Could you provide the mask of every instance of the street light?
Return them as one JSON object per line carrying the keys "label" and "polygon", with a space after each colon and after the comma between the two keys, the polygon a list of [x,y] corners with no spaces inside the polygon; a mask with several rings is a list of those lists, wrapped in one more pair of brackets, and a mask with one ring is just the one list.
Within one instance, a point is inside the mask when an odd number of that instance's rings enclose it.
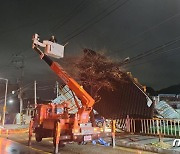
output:
{"label": "street light", "polygon": [[6,105],[7,97],[7,91],[8,83],[8,79],[2,78],[0,78],[0,80],[5,80],[6,82],[5,95],[4,103],[3,110],[2,124],[4,127],[5,119]]}
{"label": "street light", "polygon": [[14,102],[11,98],[8,102],[11,104]]}

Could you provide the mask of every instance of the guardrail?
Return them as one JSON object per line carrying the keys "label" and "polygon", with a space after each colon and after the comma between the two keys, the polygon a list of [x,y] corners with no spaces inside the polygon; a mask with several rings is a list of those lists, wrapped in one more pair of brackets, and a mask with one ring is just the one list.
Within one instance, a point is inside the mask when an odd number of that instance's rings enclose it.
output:
{"label": "guardrail", "polygon": [[135,119],[127,118],[125,119],[117,119],[116,122],[116,128],[119,129],[123,130],[130,133],[148,135],[158,136],[160,135],[172,137],[179,137],[180,135],[180,119]]}

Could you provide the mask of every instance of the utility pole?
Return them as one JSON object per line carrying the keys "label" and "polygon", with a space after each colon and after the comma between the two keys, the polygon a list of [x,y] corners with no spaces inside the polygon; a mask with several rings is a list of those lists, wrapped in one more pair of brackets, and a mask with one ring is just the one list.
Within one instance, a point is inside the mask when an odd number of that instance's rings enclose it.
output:
{"label": "utility pole", "polygon": [[22,115],[23,111],[22,113],[23,108],[23,104],[22,93],[22,88],[20,86],[19,90],[19,94],[20,104],[20,115]]}
{"label": "utility pole", "polygon": [[18,78],[19,86],[19,92],[18,97],[20,101],[20,120],[22,125],[23,121],[23,111],[22,113],[23,107],[23,103],[22,92],[23,94],[22,89],[23,80],[24,72],[24,56],[19,54],[20,55],[17,54],[13,55],[12,56],[12,61],[11,61],[14,65],[17,70],[21,72],[17,74],[20,74],[20,77]]}
{"label": "utility pole", "polygon": [[22,90],[21,86],[19,86],[20,88],[19,89],[18,96],[20,103],[19,109],[20,117],[20,122],[22,125],[23,121],[23,101],[22,94]]}
{"label": "utility pole", "polygon": [[5,80],[6,82],[5,95],[4,103],[3,110],[2,124],[4,127],[5,121],[6,107],[7,97],[7,93],[8,83],[8,79],[0,78],[1,80]]}
{"label": "utility pole", "polygon": [[37,105],[37,84],[35,79],[34,84],[34,99],[35,109]]}

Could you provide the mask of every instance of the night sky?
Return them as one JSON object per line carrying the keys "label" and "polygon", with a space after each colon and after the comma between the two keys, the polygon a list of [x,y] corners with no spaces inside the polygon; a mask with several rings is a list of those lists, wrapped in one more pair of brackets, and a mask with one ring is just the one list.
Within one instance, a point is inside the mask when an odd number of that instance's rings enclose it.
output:
{"label": "night sky", "polygon": [[126,71],[131,71],[134,77],[137,77],[142,84],[153,87],[157,90],[171,85],[180,83],[180,74],[179,70],[180,64],[180,41],[176,41],[173,45],[167,47],[166,43],[174,40],[180,37],[180,0],[91,0],[12,0],[1,1],[0,8],[0,17],[1,21],[0,28],[0,77],[8,78],[11,83],[16,83],[18,78],[20,79],[22,72],[24,85],[36,80],[42,84],[46,85],[50,82],[54,84],[57,77],[31,48],[32,41],[31,41],[33,33],[39,33],[41,40],[49,39],[51,35],[55,35],[60,44],[70,43],[65,47],[65,56],[76,56],[82,53],[82,48],[89,48],[93,50],[105,50],[106,54],[113,59],[121,61],[127,57],[132,58],[142,53],[144,55],[151,50],[163,45],[165,46],[157,52],[148,54],[124,66]]}

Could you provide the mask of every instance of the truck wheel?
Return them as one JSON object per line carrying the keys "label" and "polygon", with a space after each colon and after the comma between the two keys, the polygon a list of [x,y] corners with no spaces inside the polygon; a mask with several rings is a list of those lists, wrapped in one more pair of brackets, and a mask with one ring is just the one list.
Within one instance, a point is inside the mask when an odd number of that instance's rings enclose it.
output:
{"label": "truck wheel", "polygon": [[62,148],[63,147],[65,147],[65,144],[61,141],[60,141],[58,146]]}
{"label": "truck wheel", "polygon": [[[60,141],[59,142],[58,146],[61,147],[65,147],[65,146],[64,142]],[[55,148],[55,141],[53,137],[53,144]]]}
{"label": "truck wheel", "polygon": [[84,141],[81,142],[78,142],[78,145],[86,145],[88,143]]}
{"label": "truck wheel", "polygon": [[42,141],[42,137],[40,133],[38,132],[35,133],[35,138],[37,142],[41,142]]}

